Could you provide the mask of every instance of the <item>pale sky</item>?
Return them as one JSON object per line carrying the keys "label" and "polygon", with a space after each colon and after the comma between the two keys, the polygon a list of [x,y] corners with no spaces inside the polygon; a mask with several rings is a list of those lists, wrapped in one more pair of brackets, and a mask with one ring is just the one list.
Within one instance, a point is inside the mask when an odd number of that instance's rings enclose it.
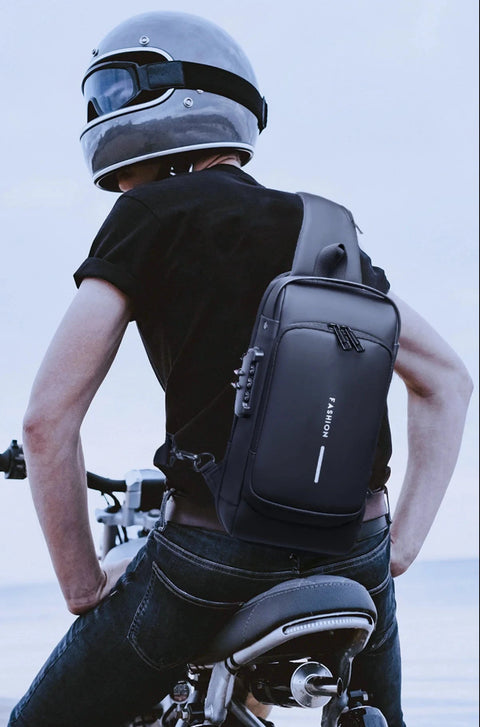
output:
{"label": "pale sky", "polygon": [[[93,49],[106,31],[132,14],[155,9],[174,9],[203,15],[224,27],[248,53],[270,109],[269,126],[260,139],[255,158],[246,169],[265,185],[292,191],[305,190],[331,198],[351,208],[364,233],[359,242],[378,265],[384,267],[395,291],[423,314],[457,351],[477,380],[478,152],[477,2],[470,0],[300,0],[294,3],[270,0],[203,0],[177,0],[174,4],[114,0],[3,2],[1,59],[2,79],[0,210],[2,234],[0,275],[1,351],[0,452],[7,447],[12,437],[20,438],[22,418],[35,372],[58,322],[74,294],[72,274],[85,257],[96,232],[117,196],[97,190],[89,180],[78,140],[85,116],[79,85]],[[87,468],[118,478],[129,469],[150,466],[154,450],[163,440],[163,400],[132,325],[114,365],[84,424],[83,437]],[[476,391],[457,470],[439,516],[421,554],[422,558],[470,557],[477,554],[477,395]],[[54,578],[33,510],[27,482],[7,481],[0,476],[3,521],[0,531],[0,584]],[[396,380],[389,398],[395,451],[390,495],[395,502],[406,462],[404,386]]]}

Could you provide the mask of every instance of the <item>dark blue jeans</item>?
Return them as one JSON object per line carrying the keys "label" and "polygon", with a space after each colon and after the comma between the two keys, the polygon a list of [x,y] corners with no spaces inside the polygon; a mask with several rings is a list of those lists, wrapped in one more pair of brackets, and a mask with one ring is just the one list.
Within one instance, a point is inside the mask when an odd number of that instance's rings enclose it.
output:
{"label": "dark blue jeans", "polygon": [[355,659],[352,686],[360,687],[372,694],[374,704],[384,712],[390,727],[403,727],[400,699],[400,661],[393,582],[389,570],[389,538],[387,529],[359,542],[348,557],[334,558],[244,543],[217,532],[168,524],[164,530],[156,529],[108,596],[95,609],[79,617],[55,649],[23,698],[12,712],[9,727],[120,727],[130,718],[145,712],[165,695],[185,672],[185,664],[205,652],[212,637],[243,602],[284,580],[317,573],[337,574],[357,580],[368,588],[378,610],[378,624],[366,650]]}

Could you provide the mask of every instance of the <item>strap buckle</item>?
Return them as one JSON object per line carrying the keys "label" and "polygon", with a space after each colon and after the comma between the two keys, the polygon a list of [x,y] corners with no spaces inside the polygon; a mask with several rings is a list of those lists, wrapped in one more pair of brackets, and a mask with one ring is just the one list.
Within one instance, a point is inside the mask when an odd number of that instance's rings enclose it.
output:
{"label": "strap buckle", "polygon": [[156,458],[159,464],[163,464],[172,467],[177,460],[191,463],[195,472],[201,473],[203,469],[207,466],[215,463],[215,456],[208,452],[194,453],[179,449],[177,446],[173,435],[167,434],[166,440],[164,444],[157,452],[158,458]]}
{"label": "strap buckle", "polygon": [[175,460],[191,462],[195,472],[200,472],[207,465],[215,462],[215,456],[211,453],[207,452],[203,452],[196,454],[184,450],[180,450],[175,447],[170,453],[171,457]]}

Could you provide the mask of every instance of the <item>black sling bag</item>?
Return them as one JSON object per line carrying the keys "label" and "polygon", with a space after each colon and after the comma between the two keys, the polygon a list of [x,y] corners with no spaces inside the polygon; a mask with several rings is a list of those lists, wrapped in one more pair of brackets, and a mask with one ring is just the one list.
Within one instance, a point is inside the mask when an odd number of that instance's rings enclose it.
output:
{"label": "black sling bag", "polygon": [[304,216],[291,272],[276,278],[268,285],[260,304],[249,347],[237,375],[233,428],[223,462],[177,450],[173,436],[167,436],[167,454],[163,446],[163,460],[192,459],[195,469],[201,472],[214,495],[218,517],[230,535],[248,541],[327,553],[346,553],[353,546],[361,524],[378,438],[397,350],[400,324],[397,308],[386,295],[362,283],[359,248],[354,220],[349,210],[321,197],[300,193],[304,206]]}

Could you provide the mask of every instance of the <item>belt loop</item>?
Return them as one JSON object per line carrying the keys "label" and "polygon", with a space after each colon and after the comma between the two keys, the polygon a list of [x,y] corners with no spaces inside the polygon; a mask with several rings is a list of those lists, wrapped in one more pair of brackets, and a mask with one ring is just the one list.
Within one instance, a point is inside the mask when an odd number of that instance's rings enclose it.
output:
{"label": "belt loop", "polygon": [[289,561],[290,561],[293,572],[296,575],[300,575],[300,560],[298,554],[294,552],[291,552],[289,556]]}

